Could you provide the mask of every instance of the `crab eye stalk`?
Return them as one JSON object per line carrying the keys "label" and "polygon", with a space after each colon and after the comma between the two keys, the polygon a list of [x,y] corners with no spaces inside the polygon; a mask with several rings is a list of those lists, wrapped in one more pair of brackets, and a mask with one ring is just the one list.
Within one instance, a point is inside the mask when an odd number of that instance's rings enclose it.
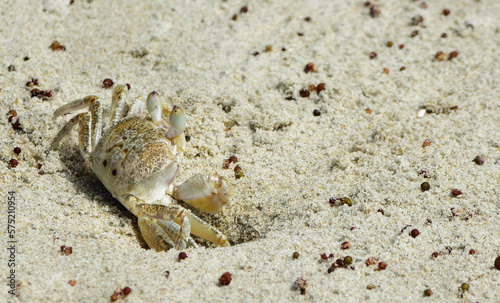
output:
{"label": "crab eye stalk", "polygon": [[148,95],[146,103],[147,105],[147,109],[150,114],[155,125],[158,125],[161,120],[162,113],[162,109],[160,100],[158,94],[155,90]]}
{"label": "crab eye stalk", "polygon": [[181,107],[175,105],[170,115],[169,119],[171,126],[167,134],[167,139],[171,140],[175,139],[178,136],[185,130],[186,126],[186,119],[184,111]]}

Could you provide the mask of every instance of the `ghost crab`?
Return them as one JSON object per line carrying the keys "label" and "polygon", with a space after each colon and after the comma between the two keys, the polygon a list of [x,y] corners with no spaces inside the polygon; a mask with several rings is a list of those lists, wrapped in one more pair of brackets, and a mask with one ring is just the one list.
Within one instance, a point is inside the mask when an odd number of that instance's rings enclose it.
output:
{"label": "ghost crab", "polygon": [[[184,249],[187,245],[198,247],[190,233],[222,246],[229,246],[227,237],[219,231],[193,214],[182,206],[172,203],[174,199],[181,200],[202,211],[213,213],[218,211],[230,200],[231,190],[224,178],[215,173],[207,175],[196,175],[179,185],[174,185],[173,181],[176,177],[183,152],[182,146],[186,124],[184,111],[179,106],[174,106],[170,113],[164,112],[158,94],[154,92],[150,93],[145,103],[142,97],[137,97],[125,114],[128,86],[120,85],[113,90],[111,111],[109,127],[103,132],[103,117],[102,108],[97,96],[88,96],[62,106],[54,112],[54,118],[81,109],[88,108],[90,112],[80,113],[71,118],[53,140],[50,150],[56,150],[61,139],[77,124],[79,125],[79,145],[81,153],[91,169],[112,195],[138,218],[138,224],[142,235],[149,247],[158,251],[167,250],[171,248]],[[169,122],[162,119],[162,114],[169,114]],[[149,116],[143,110],[146,105]]]}

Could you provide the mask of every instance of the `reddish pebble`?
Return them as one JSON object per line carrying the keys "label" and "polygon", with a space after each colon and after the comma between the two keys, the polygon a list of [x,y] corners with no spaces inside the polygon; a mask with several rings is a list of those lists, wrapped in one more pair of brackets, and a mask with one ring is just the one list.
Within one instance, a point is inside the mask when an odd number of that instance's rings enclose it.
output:
{"label": "reddish pebble", "polygon": [[232,156],[230,157],[229,157],[228,161],[232,163],[236,163],[238,160],[236,156]]}
{"label": "reddish pebble", "polygon": [[232,277],[230,273],[228,272],[224,272],[219,279],[219,283],[222,285],[226,286],[230,284],[232,279]]}
{"label": "reddish pebble", "polygon": [[378,268],[381,270],[385,270],[387,266],[388,265],[384,262],[379,262],[378,264]]}
{"label": "reddish pebble", "polygon": [[494,263],[494,267],[498,270],[500,270],[500,256],[499,256],[495,259]]}
{"label": "reddish pebble", "polygon": [[370,257],[365,261],[367,262],[365,262],[367,266],[374,265],[376,264],[376,260],[372,257]]}
{"label": "reddish pebble", "polygon": [[183,260],[189,257],[187,255],[185,252],[180,252],[178,256],[179,261],[180,260]]}
{"label": "reddish pebble", "polygon": [[316,117],[321,115],[321,112],[319,110],[315,109],[314,111],[313,109],[313,116],[317,116]]}
{"label": "reddish pebble", "polygon": [[462,193],[459,189],[455,188],[453,189],[452,190],[452,195],[454,196],[458,196],[462,195]]}
{"label": "reddish pebble", "polygon": [[344,260],[339,258],[339,259],[336,260],[334,264],[335,264],[334,266],[332,263],[332,267],[344,267]]}
{"label": "reddish pebble", "polygon": [[68,282],[71,286],[75,286],[76,284],[76,280],[69,280],[69,282]]}
{"label": "reddish pebble", "polygon": [[476,251],[474,249],[470,249],[469,254],[471,255],[475,255]]}
{"label": "reddish pebble", "polygon": [[243,6],[242,8],[241,6],[240,13],[247,13],[248,11],[248,6]]}
{"label": "reddish pebble", "polygon": [[457,57],[458,56],[458,52],[457,51],[453,51],[449,54],[448,59],[448,60],[452,60],[452,59]]}
{"label": "reddish pebble", "polygon": [[62,45],[57,41],[53,41],[50,47],[53,51],[62,50],[60,51],[65,51],[66,49],[64,45]]}
{"label": "reddish pebble", "polygon": [[52,90],[44,90],[46,91],[41,91],[40,94],[41,95],[44,97],[49,98],[53,97],[54,94]]}
{"label": "reddish pebble", "polygon": [[423,21],[423,17],[419,15],[418,15],[414,17],[413,16],[411,24],[415,26],[421,24]]}
{"label": "reddish pebble", "polygon": [[435,54],[434,58],[438,61],[443,61],[445,59],[445,55],[444,52],[440,51],[439,51]]}
{"label": "reddish pebble", "polygon": [[371,52],[369,56],[370,59],[373,59],[377,57],[377,53],[375,52]]}
{"label": "reddish pebble", "polygon": [[326,85],[324,84],[326,83],[319,83],[316,87],[316,91],[318,95],[321,91],[325,90]]}
{"label": "reddish pebble", "polygon": [[316,70],[316,65],[314,63],[310,62],[311,63],[307,63],[304,69],[305,73],[314,72],[316,72],[317,68]]}
{"label": "reddish pebble", "polygon": [[57,41],[53,41],[50,47],[52,50],[56,50],[60,47],[60,43]]}
{"label": "reddish pebble", "polygon": [[381,11],[377,6],[372,6],[370,7],[370,11],[369,13],[372,18],[378,17],[380,15]]}
{"label": "reddish pebble", "polygon": [[474,162],[478,165],[483,165],[485,161],[485,158],[482,156],[478,156],[474,158],[473,162]]}
{"label": "reddish pebble", "polygon": [[415,238],[419,236],[419,231],[417,229],[413,229],[410,233],[411,237]]}
{"label": "reddish pebble", "polygon": [[301,89],[299,92],[299,93],[302,98],[306,98],[310,96],[310,91],[307,89]]}
{"label": "reddish pebble", "polygon": [[437,258],[438,256],[438,252],[433,252],[432,255],[432,257]]}
{"label": "reddish pebble", "polygon": [[9,115],[8,122],[10,123],[12,122],[13,118],[17,117],[17,112],[14,110],[9,110],[8,115]]}
{"label": "reddish pebble", "polygon": [[13,150],[16,155],[19,155],[21,152],[21,148],[19,147],[15,147],[14,150]]}
{"label": "reddish pebble", "polygon": [[32,98],[35,97],[39,96],[40,92],[40,90],[35,88],[36,89],[32,89],[30,92]]}
{"label": "reddish pebble", "polygon": [[127,286],[128,287],[123,288],[122,291],[123,295],[126,296],[130,294],[131,292],[131,288]]}
{"label": "reddish pebble", "polygon": [[346,241],[347,242],[343,242],[341,245],[341,249],[344,250],[349,249],[350,247],[350,243]]}
{"label": "reddish pebble", "polygon": [[113,86],[114,84],[115,83],[111,80],[113,79],[107,78],[103,80],[103,87],[105,88],[109,88]]}
{"label": "reddish pebble", "polygon": [[450,14],[450,10],[448,9],[443,9],[442,13],[443,13],[444,16],[448,16]]}
{"label": "reddish pebble", "polygon": [[13,168],[17,167],[18,163],[19,162],[15,159],[11,159],[10,161],[9,159],[9,165],[12,169]]}

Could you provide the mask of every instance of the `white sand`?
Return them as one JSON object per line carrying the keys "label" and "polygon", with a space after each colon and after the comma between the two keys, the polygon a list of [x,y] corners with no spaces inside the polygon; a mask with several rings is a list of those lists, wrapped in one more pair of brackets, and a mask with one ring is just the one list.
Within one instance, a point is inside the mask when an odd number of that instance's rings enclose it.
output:
{"label": "white sand", "polygon": [[[372,19],[362,1],[285,1],[251,1],[246,14],[238,13],[245,2],[231,1],[116,1],[25,1],[0,1],[0,111],[2,115],[0,139],[3,238],[1,302],[108,302],[116,287],[131,287],[127,302],[183,301],[280,302],[298,301],[385,302],[432,301],[500,302],[500,271],[493,268],[495,258],[500,255],[500,119],[500,2],[496,0],[431,1],[425,10],[420,1],[380,0],[381,16]],[[59,151],[45,154],[50,142],[69,117],[51,120],[54,110],[66,102],[95,93],[109,109],[111,90],[101,87],[105,78],[132,85],[131,98],[155,90],[183,107],[188,113],[190,138],[178,182],[196,173],[221,172],[233,185],[235,200],[219,214],[201,216],[228,235],[233,247],[187,249],[188,260],[177,261],[178,251],[158,252],[148,249],[138,230],[137,220],[106,191],[82,160],[78,150],[76,131],[62,141]],[[7,191],[16,191],[16,271],[17,297],[8,294],[7,211]],[[32,97],[25,84],[33,77],[39,79],[39,89],[55,91],[50,101]],[[223,160],[235,154],[245,176],[235,180],[233,168],[222,170]],[[348,255],[353,257],[353,268],[326,273],[331,263]],[[300,89],[323,82],[327,90],[300,98]],[[9,110],[16,109],[23,130],[14,131],[7,119]],[[369,256],[387,263],[385,271],[364,265]],[[442,50],[447,55],[456,49],[458,58],[436,62],[435,53]],[[305,296],[292,287],[298,277],[308,280]],[[330,198],[350,197],[354,206],[328,204]],[[218,286],[218,278],[228,270],[233,275],[230,286]],[[49,47],[55,39],[65,46],[67,51],[52,51]],[[73,253],[66,257],[59,252],[61,245],[72,246]],[[304,73],[306,63],[315,62],[318,72]],[[412,27],[411,19],[421,14],[423,24]],[[485,156],[485,165],[476,165],[472,160],[479,155]],[[428,181],[432,189],[423,193],[419,184]],[[336,258],[321,262],[320,254],[334,254]],[[463,191],[461,198],[450,195],[453,187]],[[462,283],[469,283],[470,290],[463,294],[459,289]],[[14,157],[20,164],[9,169],[8,161]],[[421,231],[417,238],[408,236],[412,228]],[[420,107],[432,112],[416,118]],[[344,241],[351,243],[347,251],[339,248]],[[17,157],[12,150],[18,146],[23,150]],[[433,293],[428,299],[423,294],[429,287]],[[421,147],[426,138],[431,140],[431,146]],[[418,173],[427,168],[430,179]],[[312,116],[315,108],[322,112],[320,117]],[[444,7],[452,11],[447,17],[442,14]],[[298,259],[291,258],[295,250],[301,254]],[[9,72],[8,65],[14,65],[17,71]],[[371,51],[379,55],[370,61]]]}

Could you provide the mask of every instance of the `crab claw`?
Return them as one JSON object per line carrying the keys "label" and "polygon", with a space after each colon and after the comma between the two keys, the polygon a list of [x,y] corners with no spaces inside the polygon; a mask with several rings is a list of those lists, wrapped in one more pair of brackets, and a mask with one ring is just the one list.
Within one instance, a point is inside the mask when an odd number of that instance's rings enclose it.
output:
{"label": "crab claw", "polygon": [[180,185],[175,187],[173,193],[174,197],[187,203],[196,208],[209,213],[214,213],[220,211],[225,204],[229,203],[232,195],[232,191],[229,185],[222,176],[215,173],[214,174],[204,175],[196,175],[186,181]]}
{"label": "crab claw", "polygon": [[170,114],[169,119],[171,126],[166,135],[169,140],[173,140],[178,136],[185,130],[186,126],[186,119],[184,111],[180,106],[174,105],[172,112]]}

